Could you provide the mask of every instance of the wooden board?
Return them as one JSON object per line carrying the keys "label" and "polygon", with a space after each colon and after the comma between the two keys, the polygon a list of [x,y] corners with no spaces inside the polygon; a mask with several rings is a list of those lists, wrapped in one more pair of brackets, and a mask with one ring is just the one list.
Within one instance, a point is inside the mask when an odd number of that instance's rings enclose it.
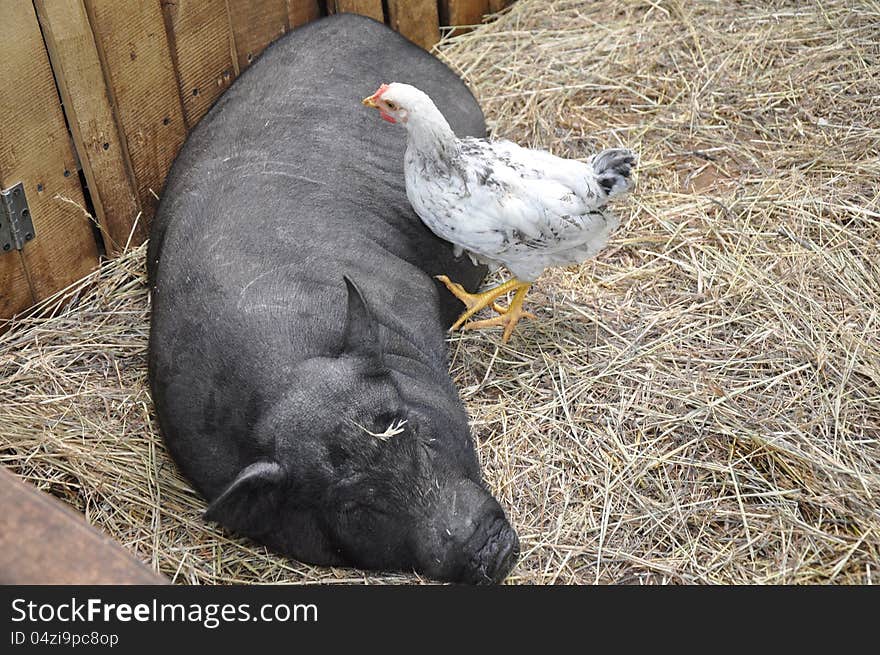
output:
{"label": "wooden board", "polygon": [[287,0],[288,22],[290,28],[293,29],[320,17],[321,13],[317,0]]}
{"label": "wooden board", "polygon": [[[440,0],[440,17],[442,25],[447,26],[468,26],[479,25],[482,21],[482,16],[490,12],[489,0]],[[457,30],[452,33],[460,32],[463,30]]]}
{"label": "wooden board", "polygon": [[413,42],[425,49],[429,49],[440,40],[438,9],[436,0],[388,0],[389,24],[392,28]]}
{"label": "wooden board", "polygon": [[0,252],[0,333],[3,329],[3,319],[9,318],[30,306],[35,300],[26,273],[22,256],[19,252]]}
{"label": "wooden board", "polygon": [[186,135],[184,118],[160,4],[151,0],[84,0],[121,130],[123,134],[139,203],[144,213],[140,220],[147,225],[154,214],[166,175]]}
{"label": "wooden board", "polygon": [[158,575],[133,557],[119,545],[89,525],[81,515],[51,496],[22,481],[8,471],[0,468],[0,504],[4,509],[4,516],[0,526],[0,584],[167,584],[168,580]]}
{"label": "wooden board", "polygon": [[146,237],[146,223],[140,224],[132,235],[132,225],[139,211],[134,184],[128,172],[130,168],[112,109],[96,45],[82,0],[34,0],[65,111],[108,254],[112,256],[121,253],[130,237],[137,244]]}
{"label": "wooden board", "polygon": [[271,43],[289,30],[289,21],[287,0],[227,0],[229,14],[240,71],[244,71],[257,56]]}
{"label": "wooden board", "polygon": [[187,128],[193,128],[221,94],[237,76],[238,62],[225,0],[177,0],[163,3],[163,13],[173,61],[175,66]]}
{"label": "wooden board", "polygon": [[327,0],[327,7],[328,13],[354,13],[370,17],[380,22],[384,22],[384,16],[382,0]]}
{"label": "wooden board", "polygon": [[[4,312],[17,311],[24,299],[40,300],[85,275],[98,265],[97,250],[90,221],[76,205],[85,207],[74,155],[33,4],[29,2],[2,2],[0,6],[0,114],[0,185],[5,189],[22,181],[35,230],[35,238],[26,244],[21,253],[22,266],[11,262],[20,257],[16,254],[4,254],[0,270],[10,278],[0,278]],[[22,287],[23,275],[29,280],[30,287],[26,292]]]}

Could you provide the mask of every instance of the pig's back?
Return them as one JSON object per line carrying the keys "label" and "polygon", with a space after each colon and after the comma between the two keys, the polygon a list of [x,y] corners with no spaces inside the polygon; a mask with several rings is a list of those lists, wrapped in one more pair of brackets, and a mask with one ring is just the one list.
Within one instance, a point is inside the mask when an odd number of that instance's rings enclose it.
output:
{"label": "pig's back", "polygon": [[[407,290],[412,265],[432,275],[442,273],[474,282],[483,272],[452,258],[448,245],[435,238],[415,216],[406,198],[403,171],[405,130],[380,121],[359,102],[382,82],[397,81],[413,83],[432,95],[459,135],[483,135],[485,130],[481,111],[467,88],[445,65],[379,23],[360,16],[345,14],[310,23],[277,42],[224,94],[190,136],[170,174],[154,224],[148,263],[160,304],[181,304],[196,312],[200,303],[210,298],[209,314],[214,318],[223,305],[223,320],[250,320],[262,313],[271,321],[325,314],[328,293],[344,300],[343,273],[349,273],[368,298],[384,306]],[[303,354],[325,351],[339,335],[325,326],[302,339]],[[444,295],[446,320],[452,319],[461,306]]]}

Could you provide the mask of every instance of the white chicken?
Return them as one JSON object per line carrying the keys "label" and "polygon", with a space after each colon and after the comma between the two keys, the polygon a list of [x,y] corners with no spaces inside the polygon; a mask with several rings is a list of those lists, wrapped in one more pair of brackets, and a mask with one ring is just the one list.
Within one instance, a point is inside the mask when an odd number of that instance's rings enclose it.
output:
{"label": "white chicken", "polygon": [[[378,109],[384,120],[402,125],[408,130],[404,166],[407,196],[415,212],[432,232],[452,244],[458,256],[465,250],[475,262],[485,263],[494,270],[503,264],[514,277],[483,293],[471,294],[444,275],[438,278],[468,307],[451,328],[474,329],[504,325],[503,342],[507,342],[521,317],[535,317],[522,308],[527,290],[547,267],[577,264],[597,254],[620,223],[606,206],[609,200],[629,190],[635,155],[628,149],[606,149],[585,162],[557,157],[546,151],[523,148],[511,141],[456,137],[448,123],[428,95],[409,84],[384,84],[362,104]],[[500,315],[494,318],[467,322],[477,312],[490,306]],[[513,290],[514,297],[507,309],[496,304],[497,298]]]}

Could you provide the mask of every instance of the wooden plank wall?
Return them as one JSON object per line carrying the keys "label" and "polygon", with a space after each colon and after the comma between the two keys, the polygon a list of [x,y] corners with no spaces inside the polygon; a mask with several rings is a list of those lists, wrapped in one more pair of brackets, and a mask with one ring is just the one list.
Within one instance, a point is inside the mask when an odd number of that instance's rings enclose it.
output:
{"label": "wooden plank wall", "polygon": [[[228,86],[270,43],[292,29],[328,13],[355,12],[385,22],[421,47],[430,48],[440,39],[442,25],[477,25],[485,14],[501,9],[509,0],[152,0],[17,0],[0,4],[0,89],[16,89],[14,94],[0,92],[0,188],[7,188],[23,180],[37,235],[21,252],[0,253],[0,321],[73,282],[98,266],[99,248],[94,239],[92,221],[98,225],[108,257],[144,242],[168,171],[187,134]],[[80,184],[80,168],[86,185]]]}
{"label": "wooden plank wall", "polygon": [[245,70],[266,46],[289,31],[288,9],[286,0],[227,0],[229,17],[232,27],[238,61],[239,71]]}
{"label": "wooden plank wall", "polygon": [[425,49],[429,49],[440,40],[438,6],[436,0],[387,0],[388,14],[388,25]]}
{"label": "wooden plank wall", "polygon": [[236,48],[228,13],[226,0],[179,0],[162,4],[171,57],[175,71],[187,129],[192,129],[239,72]]}
{"label": "wooden plank wall", "polygon": [[[440,4],[440,23],[446,26],[471,26],[480,24],[484,16],[494,10],[490,8],[490,2],[495,5],[503,4],[498,0],[443,0]],[[460,33],[465,30],[453,30],[452,35]]]}
{"label": "wooden plank wall", "polygon": [[327,0],[326,5],[328,13],[355,13],[371,17],[378,21],[383,22],[385,20],[382,0]]}
{"label": "wooden plank wall", "polygon": [[[101,228],[108,253],[115,255],[123,249],[131,232],[133,218],[137,216],[139,204],[129,171],[129,164],[105,83],[101,60],[84,6],[81,2],[65,2],[54,0],[36,0],[35,4],[75,145]],[[133,236],[136,242],[143,238],[145,226],[141,225],[139,231]]]}
{"label": "wooden plank wall", "polygon": [[0,136],[0,188],[6,189],[22,181],[36,235],[21,252],[0,252],[0,316],[7,316],[66,286],[94,269],[98,262],[91,221],[83,212],[86,204],[78,178],[76,161],[34,7],[31,2],[2,2],[0,6]]}

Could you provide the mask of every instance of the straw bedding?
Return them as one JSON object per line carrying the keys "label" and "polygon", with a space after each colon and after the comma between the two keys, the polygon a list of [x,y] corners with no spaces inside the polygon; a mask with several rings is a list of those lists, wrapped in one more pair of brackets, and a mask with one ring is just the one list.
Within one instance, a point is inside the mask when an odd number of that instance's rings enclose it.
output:
{"label": "straw bedding", "polygon": [[[451,336],[452,371],[466,404],[487,481],[517,527],[524,552],[508,581],[524,583],[871,583],[880,575],[880,122],[876,107],[880,88],[880,6],[875,2],[588,2],[520,0],[494,21],[442,43],[438,54],[464,75],[482,102],[495,134],[579,158],[601,147],[626,145],[641,155],[636,192],[619,206],[623,225],[597,259],[580,266],[546,272],[527,299],[539,320],[524,321],[506,346],[492,330]],[[114,261],[0,334],[0,462],[71,505],[141,559],[178,582],[414,582],[419,577],[319,568],[285,560],[202,521],[203,502],[180,477],[157,435],[145,380],[148,310],[142,246]]]}

